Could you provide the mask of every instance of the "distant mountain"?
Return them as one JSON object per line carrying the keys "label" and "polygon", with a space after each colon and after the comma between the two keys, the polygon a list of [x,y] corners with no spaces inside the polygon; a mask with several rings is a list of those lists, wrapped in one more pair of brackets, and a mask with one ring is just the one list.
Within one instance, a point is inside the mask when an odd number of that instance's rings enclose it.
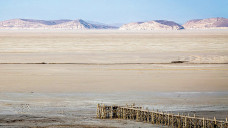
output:
{"label": "distant mountain", "polygon": [[47,26],[48,25],[38,22],[34,22],[26,21],[23,19],[14,19],[10,20],[2,21],[0,23],[0,28],[3,29],[18,29],[33,28],[46,28]]}
{"label": "distant mountain", "polygon": [[25,19],[13,19],[4,21],[0,21],[0,29],[55,29],[78,30],[99,29],[112,29],[129,30],[171,30],[192,29],[228,29],[228,19],[219,17],[219,18],[198,19],[188,21],[183,25],[182,26],[172,21],[162,20],[158,20],[139,22],[130,23],[122,25],[123,24],[115,24],[107,25],[102,23],[91,21],[85,21],[81,19],[73,20],[66,19],[58,20],[45,20]]}
{"label": "distant mountain", "polygon": [[155,21],[143,22],[138,22],[126,24],[120,27],[119,29],[122,30],[177,30],[182,29],[184,28],[180,25],[172,21],[160,20],[153,20]]}
{"label": "distant mountain", "polygon": [[85,21],[80,19],[76,20],[49,20],[51,21],[43,20],[25,19],[13,19],[11,20],[1,21],[0,24],[0,29],[68,29],[79,30],[96,29],[117,29],[117,27],[101,24],[95,24],[89,23]]}
{"label": "distant mountain", "polygon": [[199,19],[191,20],[185,23],[183,26],[185,29],[228,29],[228,19],[219,17],[217,18],[213,18],[203,19]]}
{"label": "distant mountain", "polygon": [[71,20],[66,19],[62,20],[51,20],[47,21],[45,20],[41,20],[27,19],[19,19],[21,20],[30,22],[35,23],[39,23],[47,25],[53,25],[60,24],[66,22],[73,21]]}
{"label": "distant mountain", "polygon": [[75,20],[67,22],[66,22],[59,24],[51,26],[51,28],[60,29],[74,29],[79,30],[94,29],[115,29],[116,27],[106,25],[100,24],[92,24],[80,19],[79,20]]}

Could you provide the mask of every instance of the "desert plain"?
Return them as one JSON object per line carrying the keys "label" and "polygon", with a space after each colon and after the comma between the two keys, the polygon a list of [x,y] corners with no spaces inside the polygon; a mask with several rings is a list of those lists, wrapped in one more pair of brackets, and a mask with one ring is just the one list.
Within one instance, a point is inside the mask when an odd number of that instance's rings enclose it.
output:
{"label": "desert plain", "polygon": [[[36,30],[0,30],[0,127],[162,127],[150,124],[125,120],[102,120],[96,118],[96,107],[97,103],[113,104],[122,105],[135,103],[150,109],[156,109],[176,113],[180,112],[184,114],[195,114],[200,117],[211,118],[215,117],[219,120],[224,120],[228,115],[228,30],[191,30],[169,31],[131,31],[109,30],[63,31]],[[180,61],[184,63],[172,63],[176,61]]]}

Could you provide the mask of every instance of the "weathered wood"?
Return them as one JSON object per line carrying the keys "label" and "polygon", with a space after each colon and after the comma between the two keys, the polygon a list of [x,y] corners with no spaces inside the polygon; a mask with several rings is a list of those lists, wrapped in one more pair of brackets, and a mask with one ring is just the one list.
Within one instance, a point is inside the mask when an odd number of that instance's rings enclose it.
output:
{"label": "weathered wood", "polygon": [[208,119],[196,117],[194,113],[194,117],[184,115],[182,114],[181,116],[178,112],[178,115],[171,114],[166,112],[167,113],[155,111],[150,111],[147,109],[145,110],[141,107],[135,106],[135,104],[131,105],[121,106],[114,106],[116,105],[110,106],[98,104],[97,105],[97,118],[105,119],[107,118],[112,119],[116,118],[121,119],[127,119],[150,123],[154,124],[172,126],[170,127],[177,128],[228,128],[228,124],[227,117],[225,121],[220,121],[215,119],[217,118],[212,119]]}

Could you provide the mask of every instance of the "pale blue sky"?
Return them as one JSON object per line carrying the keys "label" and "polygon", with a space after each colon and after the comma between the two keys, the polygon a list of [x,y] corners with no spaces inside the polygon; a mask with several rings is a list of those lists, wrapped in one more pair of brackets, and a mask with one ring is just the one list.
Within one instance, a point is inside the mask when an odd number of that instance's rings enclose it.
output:
{"label": "pale blue sky", "polygon": [[107,23],[125,23],[137,21],[144,21],[155,20],[159,19],[176,21],[178,23],[183,23],[190,19],[194,19],[216,17],[223,17],[228,18],[228,0],[0,0],[0,20],[12,19],[17,18],[40,19],[48,20],[63,19],[81,19],[100,22]]}

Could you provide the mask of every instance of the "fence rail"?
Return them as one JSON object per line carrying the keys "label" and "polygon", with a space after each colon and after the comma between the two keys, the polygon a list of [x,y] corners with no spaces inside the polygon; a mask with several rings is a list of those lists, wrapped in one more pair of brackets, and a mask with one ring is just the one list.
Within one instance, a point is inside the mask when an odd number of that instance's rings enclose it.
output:
{"label": "fence rail", "polygon": [[215,119],[217,118],[211,119],[207,119],[203,118],[195,117],[195,114],[193,117],[188,115],[176,115],[172,113],[167,113],[155,111],[150,111],[141,107],[133,105],[127,106],[129,105],[123,106],[119,106],[113,105],[115,106],[110,106],[102,104],[98,104],[97,107],[97,117],[103,119],[128,119],[137,121],[141,122],[145,122],[160,125],[165,125],[176,128],[228,128],[228,122],[226,117],[226,121],[220,121]]}

